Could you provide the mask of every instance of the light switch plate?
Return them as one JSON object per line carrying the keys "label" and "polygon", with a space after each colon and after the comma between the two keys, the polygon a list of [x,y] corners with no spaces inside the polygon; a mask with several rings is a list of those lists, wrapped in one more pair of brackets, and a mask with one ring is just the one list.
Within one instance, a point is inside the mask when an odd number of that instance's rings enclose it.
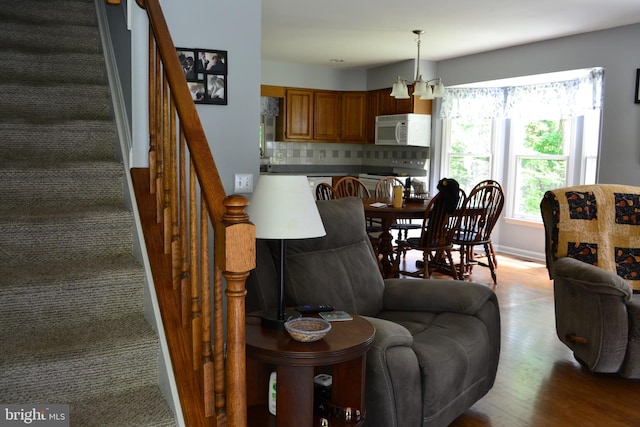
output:
{"label": "light switch plate", "polygon": [[235,174],[234,185],[234,193],[253,193],[253,174]]}

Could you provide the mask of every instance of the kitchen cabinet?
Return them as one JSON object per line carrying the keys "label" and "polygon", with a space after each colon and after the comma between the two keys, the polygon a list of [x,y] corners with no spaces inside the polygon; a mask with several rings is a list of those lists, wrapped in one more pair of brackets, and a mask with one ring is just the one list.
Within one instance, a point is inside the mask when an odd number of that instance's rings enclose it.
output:
{"label": "kitchen cabinet", "polygon": [[342,92],[341,95],[341,141],[364,143],[367,141],[367,94],[366,92]]}
{"label": "kitchen cabinet", "polygon": [[283,131],[279,133],[285,141],[308,141],[329,142],[366,143],[367,97],[367,92],[345,92],[307,89],[287,88],[285,92],[284,113],[284,122],[277,127]]}
{"label": "kitchen cabinet", "polygon": [[314,99],[313,112],[314,124],[313,139],[328,142],[336,142],[340,140],[340,116],[341,109],[340,96],[339,92],[331,91],[314,91]]}
{"label": "kitchen cabinet", "polygon": [[313,123],[314,115],[314,91],[305,89],[287,89],[285,93],[285,103],[284,105],[285,115],[284,140],[312,140],[314,127]]}
{"label": "kitchen cabinet", "polygon": [[[404,114],[404,113],[431,114],[432,100],[421,100],[412,96],[405,100],[397,100],[390,96],[391,88],[369,91],[337,91],[269,86],[262,86],[261,91],[264,96],[275,96],[284,99],[280,117],[276,123],[278,140],[289,141],[314,142],[373,143],[375,139],[375,117],[379,115]],[[413,89],[412,85],[409,89],[411,95]]]}
{"label": "kitchen cabinet", "polygon": [[391,88],[372,91],[372,93],[375,93],[378,101],[377,104],[377,115],[405,114],[406,113],[427,114],[431,114],[432,100],[422,100],[418,97],[412,96],[414,86],[409,86],[409,93],[410,97],[407,99],[396,99],[390,96]]}

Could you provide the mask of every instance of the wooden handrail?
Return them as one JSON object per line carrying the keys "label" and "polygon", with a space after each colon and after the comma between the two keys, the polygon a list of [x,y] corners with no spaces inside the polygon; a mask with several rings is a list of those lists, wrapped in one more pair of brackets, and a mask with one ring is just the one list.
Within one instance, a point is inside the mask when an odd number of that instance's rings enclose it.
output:
{"label": "wooden handrail", "polygon": [[[156,221],[163,226],[162,250],[171,262],[171,287],[182,318],[178,325],[164,325],[165,329],[182,335],[189,348],[170,348],[177,383],[185,369],[196,373],[203,409],[201,414],[183,411],[187,425],[246,427],[247,419],[246,395],[245,320],[245,281],[255,264],[255,228],[244,211],[249,202],[244,197],[236,195],[227,197],[188,86],[158,0],[135,0],[147,13],[149,20],[149,191],[155,195]],[[189,367],[177,366],[173,354],[180,354],[175,359],[183,359],[186,353]],[[223,277],[226,281],[226,290],[223,296]],[[226,296],[226,322],[223,316]]]}

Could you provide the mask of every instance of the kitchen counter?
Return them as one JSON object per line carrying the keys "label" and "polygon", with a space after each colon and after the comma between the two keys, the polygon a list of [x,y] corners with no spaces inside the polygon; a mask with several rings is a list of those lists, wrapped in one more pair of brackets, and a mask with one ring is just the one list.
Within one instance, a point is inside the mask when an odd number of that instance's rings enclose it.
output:
{"label": "kitchen counter", "polygon": [[382,174],[391,173],[391,168],[385,167],[377,167],[358,165],[261,165],[261,174],[270,173],[299,174],[309,176],[357,176],[362,173],[375,173]]}

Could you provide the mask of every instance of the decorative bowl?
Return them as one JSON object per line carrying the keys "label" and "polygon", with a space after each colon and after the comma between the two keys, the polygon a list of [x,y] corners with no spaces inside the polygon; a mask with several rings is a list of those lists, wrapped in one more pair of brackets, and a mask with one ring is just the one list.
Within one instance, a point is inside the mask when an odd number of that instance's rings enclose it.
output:
{"label": "decorative bowl", "polygon": [[331,329],[331,323],[323,319],[308,317],[299,317],[285,322],[284,326],[287,331],[294,340],[302,342],[311,342],[321,340]]}

